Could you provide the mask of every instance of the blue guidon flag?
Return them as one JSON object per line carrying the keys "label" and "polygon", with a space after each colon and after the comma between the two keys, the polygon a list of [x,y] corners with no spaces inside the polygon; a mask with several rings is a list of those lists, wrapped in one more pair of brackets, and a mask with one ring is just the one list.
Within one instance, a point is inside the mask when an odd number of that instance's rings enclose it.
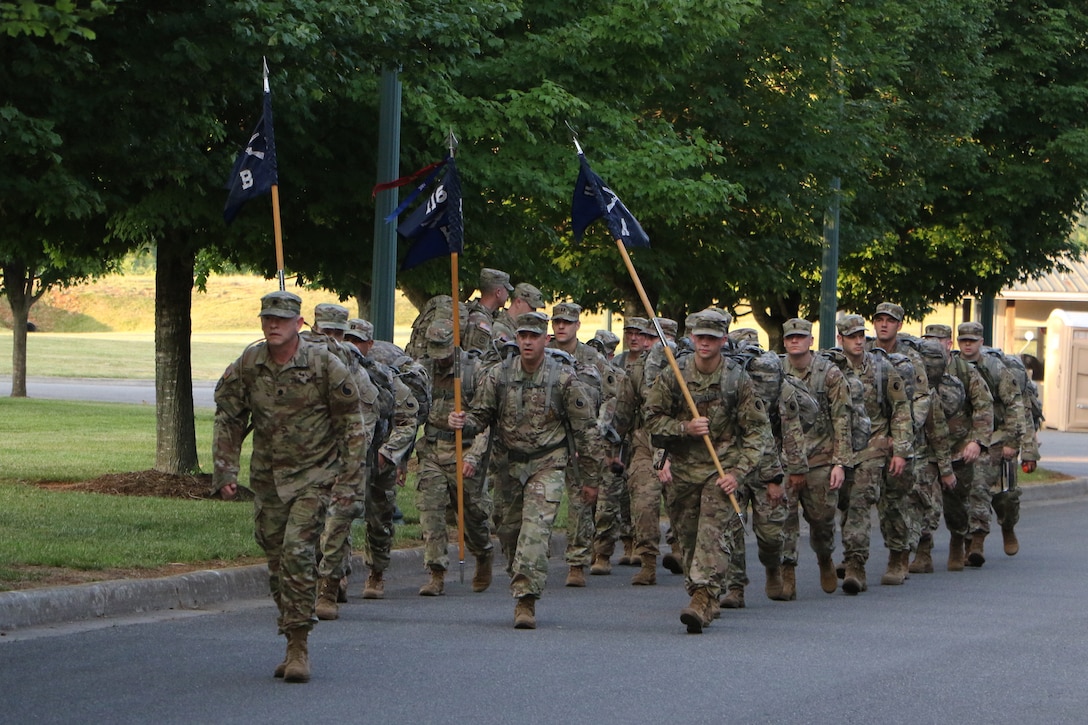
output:
{"label": "blue guidon flag", "polygon": [[400,267],[403,272],[434,258],[463,252],[464,240],[461,185],[453,156],[448,156],[444,161],[434,166],[430,174],[386,220],[393,220],[418,197],[427,192],[423,200],[397,227],[397,232],[412,243]]}
{"label": "blue guidon flag", "polygon": [[575,240],[580,242],[588,226],[603,216],[614,239],[622,240],[627,249],[650,246],[650,239],[637,220],[618,197],[590,167],[583,153],[579,152],[580,168],[574,191],[572,203],[572,227]]}
{"label": "blue guidon flag", "polygon": [[270,193],[273,186],[278,185],[278,176],[270,89],[266,85],[262,117],[253,132],[245,149],[239,153],[226,186],[229,192],[223,215],[227,225],[232,222],[244,204],[251,199]]}

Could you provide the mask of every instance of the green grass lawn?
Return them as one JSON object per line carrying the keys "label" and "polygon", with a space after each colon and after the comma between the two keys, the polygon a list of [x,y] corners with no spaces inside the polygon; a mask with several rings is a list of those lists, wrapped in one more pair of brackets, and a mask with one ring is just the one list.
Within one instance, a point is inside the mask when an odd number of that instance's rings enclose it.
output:
{"label": "green grass lawn", "polygon": [[[0,404],[0,590],[34,585],[35,567],[64,567],[83,570],[156,569],[169,565],[211,562],[220,565],[253,557],[260,553],[253,539],[252,506],[246,502],[170,499],[45,490],[36,483],[85,481],[106,474],[147,470],[153,466],[155,453],[155,412],[152,406],[3,398]],[[396,547],[419,545],[418,511],[415,505],[414,475],[410,474],[407,486],[398,491],[398,504],[405,516],[405,524],[396,527]],[[213,412],[196,411],[197,442],[203,467],[209,470]],[[249,444],[244,446],[240,482],[248,481]],[[362,541],[363,531],[357,523],[356,540]]]}

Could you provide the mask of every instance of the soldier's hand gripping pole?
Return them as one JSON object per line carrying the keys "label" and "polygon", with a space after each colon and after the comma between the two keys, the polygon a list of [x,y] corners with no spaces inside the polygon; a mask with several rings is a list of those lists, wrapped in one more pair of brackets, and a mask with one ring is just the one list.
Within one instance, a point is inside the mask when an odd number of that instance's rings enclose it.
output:
{"label": "soldier's hand gripping pole", "polygon": [[[661,328],[649,299],[635,269],[622,239],[615,240],[626,267],[649,317],[653,322],[658,336],[662,343],[667,359],[690,411],[693,417],[701,417],[697,406],[688,389],[676,359]],[[725,472],[717,455],[716,450],[709,434],[703,434],[702,438],[713,461],[720,479],[725,477]],[[734,494],[729,492],[729,500],[737,516],[743,521],[744,517],[738,502]]]}

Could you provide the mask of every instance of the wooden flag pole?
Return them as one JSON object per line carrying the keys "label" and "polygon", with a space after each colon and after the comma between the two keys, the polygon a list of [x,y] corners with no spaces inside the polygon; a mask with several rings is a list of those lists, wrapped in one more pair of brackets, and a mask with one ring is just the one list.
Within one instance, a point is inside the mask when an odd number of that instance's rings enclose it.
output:
{"label": "wooden flag pole", "polygon": [[280,291],[285,291],[284,260],[284,256],[282,238],[278,184],[271,185],[271,193],[273,212],[275,249],[276,257],[278,282]]}
{"label": "wooden flag pole", "polygon": [[[457,413],[462,412],[462,394],[459,299],[458,252],[451,252],[452,309],[454,338],[454,408]],[[463,431],[459,427],[455,431],[455,470],[457,494],[458,545],[460,582],[464,584],[465,546],[464,498],[463,447]],[[448,138],[450,155],[452,158],[458,141],[451,130]]]}
{"label": "wooden flag pole", "polygon": [[[655,313],[622,239],[617,238],[615,241],[631,278],[635,285],[642,302],[650,318],[653,322],[663,346],[666,356],[693,417],[702,417],[686,384],[676,359],[656,318]],[[702,437],[718,472],[720,478],[725,478],[725,473],[709,434],[704,434]],[[737,516],[743,519],[743,514],[734,493],[729,493],[729,499]]]}

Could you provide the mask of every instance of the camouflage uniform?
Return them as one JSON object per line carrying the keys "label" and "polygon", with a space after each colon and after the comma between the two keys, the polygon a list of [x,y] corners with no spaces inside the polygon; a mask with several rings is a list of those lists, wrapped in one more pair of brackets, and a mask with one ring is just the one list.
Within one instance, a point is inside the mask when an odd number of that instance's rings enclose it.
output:
{"label": "camouflage uniform", "polygon": [[[456,526],[457,507],[456,433],[447,424],[448,414],[454,410],[454,366],[452,355],[452,330],[450,330],[449,351],[443,353],[444,360],[424,358],[431,380],[432,404],[417,451],[419,461],[418,502],[424,546],[424,565],[431,570],[447,571],[449,567],[448,544],[448,525],[452,517]],[[483,484],[488,445],[488,432],[484,431],[472,438],[462,435],[463,461],[472,465],[477,470],[473,476],[462,476],[465,542],[466,548],[478,559],[489,555],[492,550],[488,520],[491,512],[490,499]],[[480,369],[470,354],[459,350],[463,405],[470,404]],[[430,339],[436,337],[435,326],[427,333],[432,349],[444,349],[442,341]]]}
{"label": "camouflage uniform", "polygon": [[[980,480],[972,490],[969,507],[973,528],[970,534],[972,552],[977,550],[979,557],[974,561],[968,556],[969,565],[979,566],[983,563],[981,542],[990,531],[990,505],[1003,530],[1011,531],[1018,521],[1020,491],[1001,474],[1005,465],[1015,466],[1017,455],[1023,450],[1028,460],[1038,459],[1033,425],[1024,406],[1021,390],[1012,372],[998,355],[990,354],[987,348],[982,348],[976,360],[967,361],[977,369],[992,394],[994,425],[988,448],[980,458],[976,472]],[[960,340],[982,340],[983,330],[980,322],[967,322],[959,325],[958,336]],[[1006,446],[1014,450],[1011,463],[1005,462],[1003,450]]]}
{"label": "camouflage uniform", "polygon": [[[582,492],[582,484],[578,477],[581,467],[566,467],[565,480],[568,505],[567,512],[567,546],[565,552],[565,562],[572,567],[585,567],[590,565],[595,533],[595,507],[585,502]],[[593,348],[575,339],[571,363],[579,378],[592,393],[592,414],[597,417],[603,402],[616,400],[619,373]],[[580,317],[581,307],[575,304],[563,303],[553,307],[552,321],[559,320],[577,324]],[[559,351],[557,343],[553,340],[547,345],[551,349]],[[606,474],[601,482],[611,483],[613,477]],[[609,495],[609,487],[605,486],[597,492]]]}
{"label": "camouflage uniform", "polygon": [[[799,504],[810,527],[809,544],[825,567],[834,550],[835,516],[839,492],[830,488],[831,473],[834,466],[841,466],[845,471],[852,463],[849,414],[850,394],[842,371],[825,356],[814,352],[810,362],[805,368],[795,368],[787,357],[784,362],[785,381],[779,403],[780,416],[782,420],[782,461],[787,474],[805,475],[805,482],[798,492],[788,491],[788,517],[784,530],[783,561],[788,566],[796,566],[798,559],[797,543],[799,538]],[[784,328],[784,334],[788,336],[793,328]],[[807,324],[807,334],[811,334],[811,324]]]}
{"label": "camouflage uniform", "polygon": [[[604,449],[597,430],[593,403],[595,395],[577,376],[573,368],[546,353],[539,367],[530,374],[523,370],[520,356],[489,367],[479,381],[471,409],[466,412],[465,435],[473,436],[491,425],[491,434],[507,453],[509,490],[497,533],[508,562],[513,597],[540,598],[546,581],[551,528],[563,493],[565,469],[572,463],[568,447],[570,434],[576,447],[583,487],[599,488]],[[537,312],[519,316],[519,329],[529,325],[540,334],[546,334],[548,317]]]}
{"label": "camouflage uniform", "polygon": [[[785,502],[771,500],[769,488],[771,484],[782,485],[783,470],[779,453],[779,425],[778,407],[782,376],[781,363],[777,355],[763,351],[754,330],[742,328],[728,334],[733,347],[730,356],[744,366],[753,382],[755,392],[767,412],[771,424],[767,426],[762,448],[763,452],[759,464],[753,473],[740,481],[736,496],[742,512],[751,511],[752,528],[757,541],[758,559],[767,571],[767,596],[773,599],[793,599],[790,595],[783,596],[781,579],[784,533],[788,512]],[[742,528],[733,544],[727,584],[729,589],[742,592],[749,581],[747,574],[747,550]]]}
{"label": "camouflage uniform", "polygon": [[[367,457],[357,479],[338,481],[333,488],[324,528],[320,541],[318,574],[320,579],[337,582],[349,572],[352,547],[351,534],[352,523],[364,514],[364,502],[365,482],[370,473],[371,463]],[[302,338],[311,344],[324,346],[347,366],[356,382],[359,393],[364,424],[367,432],[367,450],[372,445],[378,422],[378,401],[380,392],[362,365],[360,353],[351,345],[339,342],[318,332],[302,332]],[[319,309],[340,306],[319,305],[315,313],[315,325],[323,325],[322,329],[340,329],[338,320],[323,319],[328,310]],[[342,317],[346,322],[347,310],[341,307],[336,312],[342,311]]]}
{"label": "camouflage uniform", "polygon": [[[465,350],[485,353],[490,350],[493,333],[492,327],[498,311],[481,303],[481,299],[474,299],[465,303],[467,310],[467,322],[461,333],[460,347]],[[514,289],[510,282],[508,273],[495,269],[485,268],[481,271],[479,286],[481,293],[486,293],[501,286],[511,293]],[[495,307],[501,309],[501,301]]]}
{"label": "camouflage uniform", "polygon": [[[863,578],[864,567],[869,557],[872,507],[878,503],[887,465],[893,455],[909,461],[914,456],[913,447],[914,434],[910,403],[907,397],[903,381],[882,350],[863,352],[860,364],[849,361],[850,374],[860,380],[864,393],[865,407],[871,426],[869,446],[855,454],[854,466],[846,471],[846,479],[840,491],[838,505],[843,512],[842,538],[847,567],[855,566]],[[838,321],[840,335],[853,334],[843,330],[864,331],[864,319],[857,315],[846,315]],[[867,588],[862,577],[861,590]]]}
{"label": "camouflage uniform", "polygon": [[[251,421],[254,432],[249,484],[255,495],[255,537],[268,559],[270,589],[279,611],[277,624],[280,632],[288,635],[297,630],[308,631],[316,621],[314,614],[317,580],[316,551],[332,489],[340,483],[359,480],[368,441],[355,380],[346,366],[323,345],[308,343],[300,338],[293,357],[281,366],[272,360],[263,341],[250,347],[224,373],[215,390],[216,409],[213,449],[214,462],[213,485],[217,489],[237,482],[241,447]],[[283,317],[299,314],[299,298],[284,292],[267,295],[262,301],[262,313]]]}
{"label": "camouflage uniform", "polygon": [[[635,541],[635,552],[645,569],[650,566],[656,567],[656,560],[660,552],[662,499],[669,494],[663,488],[655,461],[661,461],[660,450],[652,445],[649,432],[643,427],[635,427],[631,437],[631,459],[627,477],[630,499],[632,525]],[[629,371],[631,384],[644,409],[646,398],[656,379],[668,363],[660,340],[651,349],[644,352],[637,361],[631,361],[632,367]],[[675,334],[677,327],[674,321],[661,318],[656,318],[666,334]],[[647,321],[643,334],[657,334],[652,321]],[[670,342],[670,348],[675,350],[675,343]],[[672,376],[670,371],[666,377]]]}
{"label": "camouflage uniform", "polygon": [[[682,549],[686,591],[695,598],[703,592],[716,600],[729,564],[733,543],[742,525],[726,493],[717,485],[718,473],[703,439],[685,435],[684,428],[692,416],[674,375],[659,375],[648,393],[643,409],[646,430],[665,446],[671,461],[672,480],[667,501],[671,520]],[[755,394],[750,377],[736,361],[723,357],[718,368],[707,375],[696,369],[695,359],[689,356],[682,361],[684,381],[701,415],[709,419],[711,440],[723,469],[741,481],[756,472],[768,434],[769,422],[764,405]]]}

